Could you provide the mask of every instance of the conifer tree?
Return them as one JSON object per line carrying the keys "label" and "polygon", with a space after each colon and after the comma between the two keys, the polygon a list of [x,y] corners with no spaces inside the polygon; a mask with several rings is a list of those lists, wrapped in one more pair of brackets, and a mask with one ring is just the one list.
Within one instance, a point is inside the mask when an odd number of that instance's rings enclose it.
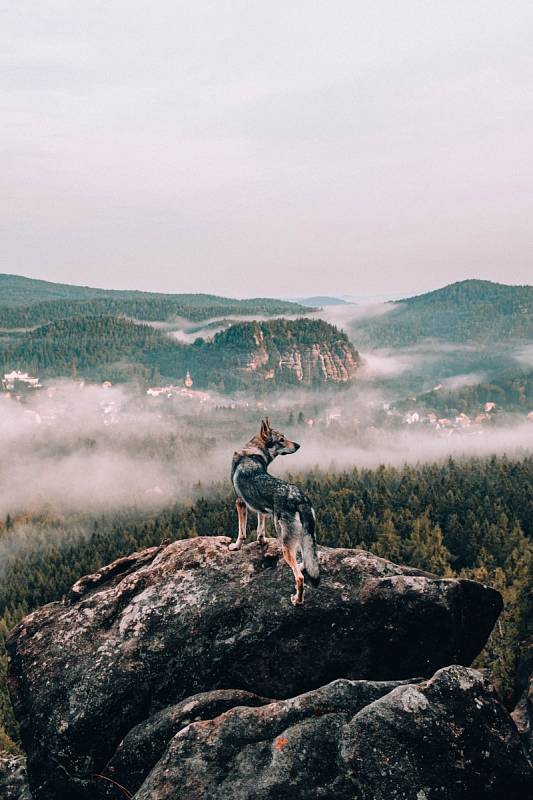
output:
{"label": "conifer tree", "polygon": [[442,531],[439,525],[432,526],[428,515],[424,514],[413,521],[411,533],[405,543],[405,552],[410,565],[444,576],[451,574],[450,562],[451,556],[443,541]]}
{"label": "conifer tree", "polygon": [[401,561],[402,555],[402,541],[395,527],[391,511],[386,509],[382,522],[379,527],[376,542],[373,546],[372,549],[375,554],[397,563]]}

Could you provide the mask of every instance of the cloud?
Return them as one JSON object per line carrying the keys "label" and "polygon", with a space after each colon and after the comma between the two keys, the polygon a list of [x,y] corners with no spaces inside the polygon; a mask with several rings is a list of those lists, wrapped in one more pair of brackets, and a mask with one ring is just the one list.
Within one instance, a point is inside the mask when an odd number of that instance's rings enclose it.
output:
{"label": "cloud", "polygon": [[474,276],[523,282],[531,276],[530,195],[521,189],[532,136],[531,3],[516,0],[511,14],[503,3],[450,0],[447,4],[375,0],[371,5],[338,0],[328,3],[175,2],[160,0],[155,14],[140,0],[88,3],[28,1],[3,4],[2,27],[7,42],[0,55],[3,132],[3,256],[12,269],[48,279],[71,280],[74,251],[77,282],[122,287],[124,273],[134,288],[255,295],[274,292],[283,296],[326,293],[398,295],[407,288],[426,289],[453,280]]}
{"label": "cloud", "polygon": [[519,348],[511,356],[521,365],[529,368],[533,368],[533,344],[529,344]]}
{"label": "cloud", "polygon": [[327,306],[318,312],[316,312],[319,317],[339,327],[346,328],[350,328],[354,325],[364,320],[384,316],[399,308],[401,304],[386,302],[378,302],[361,304],[350,303],[334,306]]}
{"label": "cloud", "polygon": [[378,380],[386,378],[392,378],[412,370],[415,362],[419,363],[419,359],[413,356],[405,355],[395,355],[387,351],[370,351],[368,352],[361,352],[362,364],[358,374],[358,379],[366,381]]}
{"label": "cloud", "polygon": [[[300,390],[279,393],[260,400],[239,396],[237,405],[230,399],[213,395],[207,403],[182,398],[149,398],[128,387],[78,386],[67,381],[58,382],[54,391],[45,389],[32,395],[26,404],[1,395],[0,436],[5,456],[0,465],[0,516],[49,508],[71,511],[115,510],[132,506],[150,508],[192,499],[195,483],[201,481],[204,486],[221,481],[230,490],[228,475],[232,454],[257,432],[260,418],[268,413],[274,425],[303,444],[296,455],[275,461],[273,472],[281,474],[317,466],[342,468],[430,460],[451,455],[514,453],[533,445],[533,426],[517,415],[504,428],[484,427],[444,437],[433,432],[414,429],[380,430],[379,416],[383,413],[384,393],[362,382],[344,391],[316,393]],[[365,367],[376,375],[392,374],[405,368],[404,362],[378,356]],[[300,410],[305,418],[321,422],[312,426],[296,424]],[[462,381],[475,379],[472,375],[459,377]]]}
{"label": "cloud", "polygon": [[486,378],[486,373],[479,371],[481,372],[474,372],[456,375],[442,380],[442,385],[447,389],[452,391],[469,386],[474,386],[483,382]]}
{"label": "cloud", "polygon": [[80,386],[58,381],[54,391],[45,390],[38,392],[25,404],[1,394],[0,438],[9,457],[0,464],[0,515],[49,506],[64,509],[107,509],[120,508],[133,504],[151,506],[190,496],[191,485],[196,481],[219,477],[221,472],[214,441],[203,433],[197,418],[202,412],[193,402],[185,399],[167,402],[152,401],[125,387],[102,388],[98,386]]}

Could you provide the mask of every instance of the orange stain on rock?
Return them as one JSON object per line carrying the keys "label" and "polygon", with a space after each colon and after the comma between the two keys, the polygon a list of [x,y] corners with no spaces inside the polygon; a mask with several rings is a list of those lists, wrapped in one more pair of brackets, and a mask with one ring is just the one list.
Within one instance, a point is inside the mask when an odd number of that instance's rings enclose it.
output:
{"label": "orange stain on rock", "polygon": [[276,743],[276,747],[280,753],[283,749],[288,743],[288,739],[286,738],[278,738],[277,742]]}

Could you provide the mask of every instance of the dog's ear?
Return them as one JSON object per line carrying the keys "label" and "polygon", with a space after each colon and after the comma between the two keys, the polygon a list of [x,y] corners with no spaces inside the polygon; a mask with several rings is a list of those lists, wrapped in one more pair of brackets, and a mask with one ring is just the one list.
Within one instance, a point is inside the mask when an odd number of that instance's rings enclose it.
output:
{"label": "dog's ear", "polygon": [[263,440],[267,440],[271,433],[271,429],[268,417],[261,421],[260,435]]}

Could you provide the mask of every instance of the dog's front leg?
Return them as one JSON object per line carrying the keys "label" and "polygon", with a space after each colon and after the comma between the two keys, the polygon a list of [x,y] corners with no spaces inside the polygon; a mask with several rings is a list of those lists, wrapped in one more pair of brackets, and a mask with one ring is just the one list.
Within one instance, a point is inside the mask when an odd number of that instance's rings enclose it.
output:
{"label": "dog's front leg", "polygon": [[266,534],[266,516],[268,515],[258,512],[257,529],[257,541],[261,547],[265,547],[267,545]]}
{"label": "dog's front leg", "polygon": [[246,539],[247,515],[247,508],[245,503],[241,498],[237,498],[236,503],[238,518],[238,523],[239,527],[237,540],[229,545],[229,550],[239,550]]}

